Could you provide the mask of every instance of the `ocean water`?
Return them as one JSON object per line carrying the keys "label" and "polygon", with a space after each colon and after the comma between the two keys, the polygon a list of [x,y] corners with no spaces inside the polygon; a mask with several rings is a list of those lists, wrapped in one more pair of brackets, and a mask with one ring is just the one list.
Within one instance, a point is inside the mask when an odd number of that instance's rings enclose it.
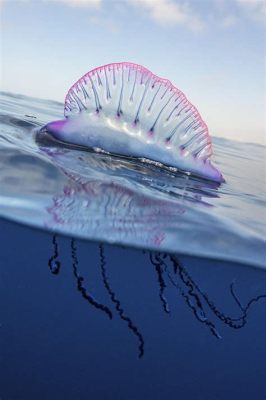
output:
{"label": "ocean water", "polygon": [[63,105],[57,102],[40,100],[6,93],[1,93],[1,112],[0,137],[0,216],[37,227],[64,234],[85,239],[96,240],[153,250],[173,252],[240,262],[265,267],[266,251],[266,207],[266,191],[265,146],[214,138],[214,160],[224,175],[226,183],[221,185],[201,179],[160,169],[154,166],[130,160],[65,148],[49,144],[36,144],[35,138],[36,130],[49,121],[62,118]]}
{"label": "ocean water", "polygon": [[35,141],[36,130],[49,121],[62,118],[63,104],[2,92],[0,102],[0,328],[0,400],[88,400],[129,400],[164,399],[205,400],[266,399],[266,325],[265,146],[214,138],[214,160],[223,173],[227,183],[220,185],[184,174],[158,168],[132,160],[75,150]]}

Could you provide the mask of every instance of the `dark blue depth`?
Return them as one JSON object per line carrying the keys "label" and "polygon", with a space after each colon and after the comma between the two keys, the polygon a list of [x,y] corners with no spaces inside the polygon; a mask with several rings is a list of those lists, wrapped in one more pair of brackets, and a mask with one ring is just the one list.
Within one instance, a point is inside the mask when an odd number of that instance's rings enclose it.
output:
{"label": "dark blue depth", "polygon": [[110,399],[120,400],[168,399],[201,400],[266,399],[266,299],[261,297],[266,293],[266,272],[250,267],[210,260],[130,249],[60,237],[1,220],[0,225],[1,252],[0,257],[1,284],[0,343],[0,400],[61,400]]}

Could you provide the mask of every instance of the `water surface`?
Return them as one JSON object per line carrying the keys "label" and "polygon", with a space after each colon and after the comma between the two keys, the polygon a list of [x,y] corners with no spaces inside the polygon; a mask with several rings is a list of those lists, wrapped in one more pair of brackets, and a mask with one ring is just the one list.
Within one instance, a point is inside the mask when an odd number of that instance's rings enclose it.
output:
{"label": "water surface", "polygon": [[0,216],[44,229],[76,237],[157,250],[235,261],[265,267],[266,251],[265,204],[266,200],[265,153],[265,146],[248,143],[239,143],[233,140],[235,132],[232,132],[232,141],[214,137],[214,160],[227,181],[221,185],[195,177],[167,170],[133,160],[66,148],[51,144],[36,144],[35,137],[36,130],[49,121],[62,118],[63,104],[53,101],[43,100],[1,92],[0,156]]}

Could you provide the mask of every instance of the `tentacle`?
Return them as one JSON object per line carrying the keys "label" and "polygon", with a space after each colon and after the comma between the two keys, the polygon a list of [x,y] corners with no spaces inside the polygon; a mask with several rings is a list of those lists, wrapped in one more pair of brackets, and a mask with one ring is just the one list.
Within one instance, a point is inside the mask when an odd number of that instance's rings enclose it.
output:
{"label": "tentacle", "polygon": [[[194,291],[193,285],[185,283],[188,289],[188,294],[183,290],[181,286],[177,283],[168,269],[166,263],[161,256],[160,253],[155,253],[155,262],[164,267],[169,279],[173,286],[177,289],[193,312],[194,315],[198,321],[208,326],[211,332],[216,338],[221,339],[221,337],[216,328],[213,322],[210,321],[207,317],[199,297]],[[196,306],[192,300],[192,299],[196,302]]]}
{"label": "tentacle", "polygon": [[127,322],[128,327],[138,339],[139,343],[139,358],[143,357],[144,351],[144,339],[142,335],[136,326],[129,317],[125,315],[124,310],[122,309],[120,301],[117,299],[115,293],[111,287],[109,283],[108,277],[106,271],[106,261],[104,253],[104,248],[103,243],[99,245],[100,252],[100,256],[101,270],[104,284],[112,302],[113,302],[118,313],[118,314],[123,321]]}
{"label": "tentacle", "polygon": [[209,298],[206,293],[202,291],[185,269],[176,258],[174,255],[169,255],[170,258],[174,266],[175,273],[179,272],[178,273],[182,280],[186,282],[190,282],[194,286],[204,299],[213,313],[223,322],[229,326],[234,329],[240,329],[246,324],[247,312],[251,305],[261,300],[262,299],[266,299],[266,294],[260,295],[250,300],[244,308],[232,290],[232,283],[231,286],[231,292],[233,297],[243,312],[241,316],[234,318],[228,316],[221,312]]}
{"label": "tentacle", "polygon": [[71,248],[72,262],[73,272],[77,282],[77,288],[81,293],[84,299],[89,302],[89,304],[102,311],[111,319],[112,319],[112,313],[110,309],[106,306],[96,301],[94,297],[88,293],[86,289],[83,285],[84,278],[79,274],[78,269],[77,247],[75,241],[72,237],[71,242]]}
{"label": "tentacle", "polygon": [[166,298],[164,295],[164,293],[166,286],[163,275],[164,270],[163,269],[161,264],[157,263],[155,263],[152,257],[153,253],[151,251],[149,254],[151,263],[155,266],[155,270],[157,274],[157,277],[160,289],[159,293],[159,297],[162,303],[163,309],[166,313],[170,313],[169,306]]}
{"label": "tentacle", "polygon": [[48,261],[48,266],[52,274],[56,274],[55,275],[59,273],[61,265],[60,261],[57,259],[59,255],[58,244],[57,239],[57,235],[55,234],[53,234],[52,245],[53,243],[53,250],[54,254],[53,255]]}

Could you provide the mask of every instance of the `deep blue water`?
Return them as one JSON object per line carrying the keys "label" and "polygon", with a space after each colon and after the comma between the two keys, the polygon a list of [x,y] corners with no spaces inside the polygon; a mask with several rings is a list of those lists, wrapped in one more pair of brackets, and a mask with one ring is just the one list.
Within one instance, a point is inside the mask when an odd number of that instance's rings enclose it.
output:
{"label": "deep blue water", "polygon": [[[165,313],[164,304],[160,298],[160,287],[155,267],[149,260],[149,253],[144,254],[141,250],[127,249],[104,244],[108,282],[125,315],[129,317],[144,340],[144,355],[139,359],[139,339],[119,317],[105,287],[101,272],[99,244],[76,240],[79,275],[84,278],[83,285],[89,294],[112,311],[112,321],[105,312],[90,304],[77,288],[77,281],[73,272],[71,252],[71,238],[57,237],[61,268],[57,275],[51,273],[47,262],[54,253],[53,235],[1,220],[0,231],[1,255],[1,315],[1,353],[0,376],[1,400],[54,399],[108,399],[186,399],[201,400],[266,399],[266,350],[265,346],[266,316],[265,299],[253,304],[247,314],[246,323],[242,328],[236,330],[218,319],[195,288],[195,284],[205,293],[218,310],[231,317],[239,317],[242,313],[230,292],[230,283],[235,282],[235,292],[244,307],[250,299],[265,293],[266,275],[263,270],[245,266],[206,259],[176,256],[194,283],[193,293],[198,295],[207,318],[216,328],[222,338],[215,337],[208,326],[196,318],[192,309],[164,272],[163,276],[166,284],[164,295],[171,313]],[[168,268],[175,281],[188,293],[188,288],[173,270],[168,259]],[[196,301],[193,296],[188,297],[195,306]]]}
{"label": "deep blue water", "polygon": [[227,181],[220,186],[194,177],[161,170],[129,160],[125,160],[51,146],[38,147],[34,140],[34,129],[49,121],[61,117],[62,104],[5,93],[1,94],[0,154],[0,400],[84,400],[117,400],[168,399],[201,400],[266,399],[266,352],[265,193],[264,146],[245,144],[215,138],[215,160]]}

